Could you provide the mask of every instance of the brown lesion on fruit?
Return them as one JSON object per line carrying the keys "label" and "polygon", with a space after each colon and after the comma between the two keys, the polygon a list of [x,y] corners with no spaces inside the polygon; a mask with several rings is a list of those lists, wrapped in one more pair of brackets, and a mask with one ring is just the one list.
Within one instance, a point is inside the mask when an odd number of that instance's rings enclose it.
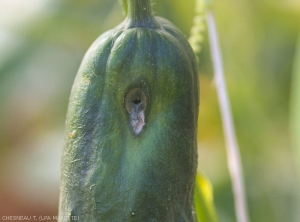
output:
{"label": "brown lesion on fruit", "polygon": [[90,77],[89,79],[86,75],[83,79],[83,83],[87,85],[91,84],[90,83]]}
{"label": "brown lesion on fruit", "polygon": [[75,100],[77,100],[77,93],[85,93],[88,90],[91,83],[91,79],[87,76],[84,76],[80,81],[80,82],[77,88],[77,92],[75,95]]}
{"label": "brown lesion on fruit", "polygon": [[141,133],[145,125],[146,125],[145,120],[145,112],[147,105],[147,97],[145,93],[139,88],[132,88],[127,94],[125,98],[125,102],[126,110],[128,111],[130,119],[130,123],[134,133],[137,135]]}
{"label": "brown lesion on fruit", "polygon": [[70,138],[75,138],[76,136],[76,131],[74,129],[69,135]]}

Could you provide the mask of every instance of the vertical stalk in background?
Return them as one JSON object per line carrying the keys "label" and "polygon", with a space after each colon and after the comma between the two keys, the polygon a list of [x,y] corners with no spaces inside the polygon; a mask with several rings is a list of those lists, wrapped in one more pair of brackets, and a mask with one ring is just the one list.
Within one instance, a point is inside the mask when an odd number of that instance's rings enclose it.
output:
{"label": "vertical stalk in background", "polygon": [[206,32],[206,26],[205,22],[206,18],[206,9],[205,2],[202,0],[196,0],[195,5],[195,10],[194,23],[191,29],[190,36],[188,40],[192,48],[198,59],[198,55],[201,51],[202,47],[202,43],[204,39],[203,34],[205,30]]}
{"label": "vertical stalk in background", "polygon": [[238,222],[247,222],[249,221],[243,178],[243,173],[239,149],[234,126],[232,116],[228,95],[224,73],[221,52],[220,48],[215,20],[213,12],[210,9],[207,13],[207,19],[211,51],[214,69],[215,71],[215,78],[220,106],[227,149],[228,163],[229,170],[232,182],[235,202],[235,206],[236,214]]}
{"label": "vertical stalk in background", "polygon": [[294,67],[291,84],[291,89],[290,110],[290,123],[291,133],[292,143],[296,153],[296,160],[298,171],[298,178],[300,178],[300,163],[299,165],[300,159],[300,32],[298,36],[298,41],[296,50],[294,63]]}

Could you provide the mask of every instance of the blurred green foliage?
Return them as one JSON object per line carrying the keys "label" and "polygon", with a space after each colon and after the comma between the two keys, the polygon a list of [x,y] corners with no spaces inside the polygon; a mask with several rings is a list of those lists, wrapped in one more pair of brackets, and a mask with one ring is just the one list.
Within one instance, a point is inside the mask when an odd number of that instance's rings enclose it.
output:
{"label": "blurred green foliage", "polygon": [[195,208],[197,216],[199,222],[217,222],[219,221],[217,215],[214,204],[213,199],[213,189],[211,184],[207,178],[205,177],[203,173],[199,172],[198,173],[196,178],[195,193]]}
{"label": "blurred green foliage", "polygon": [[[45,5],[28,19],[24,19],[15,23],[11,22],[18,13],[22,16],[21,10],[14,12],[13,16],[0,24],[0,44],[2,55],[0,62],[0,99],[1,103],[0,116],[0,206],[4,215],[28,213],[34,215],[57,213],[59,182],[59,167],[60,155],[63,144],[63,132],[65,117],[71,86],[84,53],[95,39],[103,32],[114,27],[124,19],[121,6],[118,1],[104,0],[77,0],[49,1],[45,0]],[[294,159],[294,151],[291,147],[289,127],[290,88],[297,38],[300,25],[300,2],[295,0],[216,0],[213,5],[217,21],[224,60],[225,70],[245,173],[245,181],[251,220],[257,222],[278,222],[285,221],[298,222],[300,218],[299,208],[300,200],[299,184]],[[208,176],[214,188],[214,199],[220,220],[224,222],[235,221],[232,191],[227,168],[222,129],[214,82],[207,37],[205,37],[203,49],[199,55],[199,68],[201,95],[198,139],[199,149],[199,167]],[[188,38],[193,21],[195,2],[191,0],[169,0],[153,1],[155,15],[164,17],[172,21]],[[0,8],[5,8],[7,0],[2,2]]]}

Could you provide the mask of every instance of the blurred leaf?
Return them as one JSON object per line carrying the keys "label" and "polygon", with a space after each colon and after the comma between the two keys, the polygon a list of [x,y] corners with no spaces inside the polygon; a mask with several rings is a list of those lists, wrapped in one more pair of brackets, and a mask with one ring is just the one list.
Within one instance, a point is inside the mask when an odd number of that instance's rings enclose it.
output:
{"label": "blurred leaf", "polygon": [[197,214],[198,221],[201,222],[217,222],[219,221],[217,215],[213,201],[213,189],[210,182],[209,181],[203,174],[198,172],[196,179],[195,194],[195,206]]}

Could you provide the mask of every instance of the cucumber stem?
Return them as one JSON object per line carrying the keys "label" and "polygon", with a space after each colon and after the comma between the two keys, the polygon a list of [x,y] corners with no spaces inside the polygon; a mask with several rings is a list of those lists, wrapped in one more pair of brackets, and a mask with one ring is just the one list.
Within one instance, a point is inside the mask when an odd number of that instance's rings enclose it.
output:
{"label": "cucumber stem", "polygon": [[128,9],[127,20],[130,20],[128,29],[129,28],[138,27],[154,28],[159,28],[160,26],[158,22],[154,18],[151,6],[150,0],[128,0]]}

